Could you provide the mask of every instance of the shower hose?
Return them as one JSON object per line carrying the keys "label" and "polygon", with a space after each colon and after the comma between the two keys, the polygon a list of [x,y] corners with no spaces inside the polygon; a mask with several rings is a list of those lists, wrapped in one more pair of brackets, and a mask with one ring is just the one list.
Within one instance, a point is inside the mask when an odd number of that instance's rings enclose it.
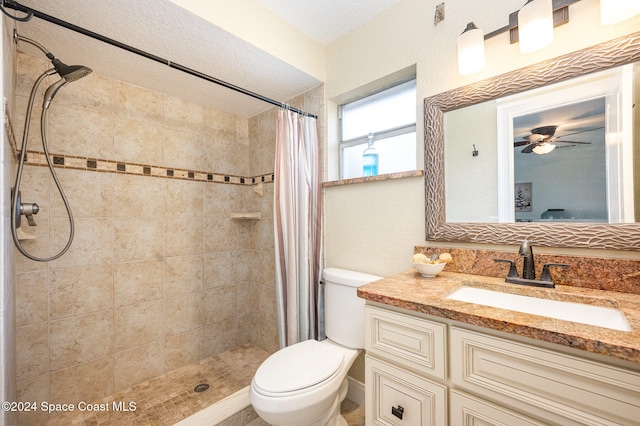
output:
{"label": "shower hose", "polygon": [[[43,148],[48,166],[54,181],[66,208],[70,226],[69,237],[65,247],[58,253],[52,256],[43,258],[35,256],[25,250],[18,238],[17,231],[17,226],[21,213],[21,207],[18,201],[23,169],[26,157],[26,152],[31,115],[36,92],[42,81],[47,77],[57,73],[56,69],[52,68],[40,75],[34,84],[30,94],[25,120],[23,136],[15,184],[11,196],[12,200],[11,207],[11,224],[12,236],[17,248],[23,255],[32,260],[42,262],[47,262],[52,261],[60,257],[67,252],[71,245],[74,235],[74,221],[69,203],[53,167],[52,161],[49,154],[46,133],[47,126],[48,108],[56,91],[67,83],[54,83],[51,87],[56,86],[54,91],[44,102],[41,117],[41,136]],[[49,90],[45,96],[47,97]]]}

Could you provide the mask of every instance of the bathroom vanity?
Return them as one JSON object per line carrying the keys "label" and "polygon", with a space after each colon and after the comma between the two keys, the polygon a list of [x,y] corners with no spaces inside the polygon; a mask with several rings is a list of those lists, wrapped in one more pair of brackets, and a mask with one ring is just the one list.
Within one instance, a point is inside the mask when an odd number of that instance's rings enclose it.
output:
{"label": "bathroom vanity", "polygon": [[[553,272],[556,289],[544,289],[504,283],[508,271],[493,259],[519,261],[516,253],[443,247],[454,256],[443,273],[434,278],[424,278],[412,269],[359,288],[358,295],[366,300],[366,425],[640,425],[640,262],[618,259],[537,254],[535,264],[568,264],[571,268]],[[640,224],[629,203],[622,213],[609,211],[609,224],[578,216],[551,223],[544,217],[532,222],[516,222],[526,210],[514,205],[515,188],[531,188],[531,181],[512,173],[522,149],[515,149],[515,121],[533,111],[550,111],[560,105],[582,102],[588,88],[623,87],[601,83],[614,74],[624,82],[638,68],[640,32],[425,98],[424,105],[425,131],[425,238],[430,247],[415,247],[429,258],[439,251],[434,242],[495,245],[516,245],[527,239],[540,246],[631,251],[640,249]],[[595,313],[561,319],[559,313],[579,311],[567,305],[550,308],[547,301],[574,302],[623,315],[620,328],[600,322],[602,315]],[[633,138],[612,129],[605,139],[608,149],[615,146],[633,147]],[[614,189],[607,194],[633,189],[635,181],[610,175],[605,180]],[[470,141],[480,142],[493,150],[481,156],[469,155]],[[530,304],[511,296],[533,297],[540,311],[525,313]],[[509,294],[506,305],[490,306],[501,294]],[[558,157],[556,170],[573,170]],[[632,109],[632,102],[621,102],[621,110]],[[469,174],[459,170],[473,170],[473,184],[469,185]],[[607,166],[609,171],[633,170],[625,165],[620,169]],[[556,175],[552,185],[568,181]],[[546,122],[542,126],[556,126],[555,117]],[[462,299],[472,294],[466,301],[450,298],[454,292]],[[581,182],[577,191],[593,188]],[[615,136],[620,135],[625,144],[617,145]],[[482,127],[471,127],[469,116]],[[596,96],[609,96],[608,88]]]}
{"label": "bathroom vanity", "polygon": [[[504,279],[459,273],[445,272],[435,278],[423,278],[412,269],[359,288],[358,295],[366,300],[365,318],[366,378],[366,425],[563,425],[637,425],[640,420],[640,295],[565,286],[560,285],[555,289],[540,289],[505,283]],[[624,331],[450,299],[450,295],[463,286],[539,298],[598,305],[620,311],[632,330]]]}

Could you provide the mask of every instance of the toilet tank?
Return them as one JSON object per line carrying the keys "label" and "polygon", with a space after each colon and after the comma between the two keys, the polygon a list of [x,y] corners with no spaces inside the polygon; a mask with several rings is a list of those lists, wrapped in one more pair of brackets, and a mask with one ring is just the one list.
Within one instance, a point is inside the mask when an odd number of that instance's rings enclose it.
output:
{"label": "toilet tank", "polygon": [[336,268],[327,268],[323,270],[324,287],[325,333],[329,339],[344,346],[357,349],[364,348],[364,307],[365,301],[357,296],[357,287],[381,279],[381,277],[369,274]]}

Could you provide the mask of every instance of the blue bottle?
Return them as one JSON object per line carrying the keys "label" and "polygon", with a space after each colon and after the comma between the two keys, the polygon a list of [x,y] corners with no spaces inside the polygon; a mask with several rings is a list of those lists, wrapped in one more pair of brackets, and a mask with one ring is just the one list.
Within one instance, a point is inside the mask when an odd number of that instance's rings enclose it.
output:
{"label": "blue bottle", "polygon": [[373,134],[369,134],[368,139],[369,137],[368,145],[367,149],[363,153],[363,176],[373,176],[378,175],[378,154],[375,149],[373,145]]}

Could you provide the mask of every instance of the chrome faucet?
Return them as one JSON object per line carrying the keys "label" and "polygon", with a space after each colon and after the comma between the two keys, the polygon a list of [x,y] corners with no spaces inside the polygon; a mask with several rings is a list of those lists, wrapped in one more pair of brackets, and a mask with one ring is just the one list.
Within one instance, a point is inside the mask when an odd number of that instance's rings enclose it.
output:
{"label": "chrome faucet", "polygon": [[529,242],[526,238],[522,243],[519,249],[519,255],[523,256],[524,260],[523,265],[522,278],[530,280],[535,280],[535,268],[533,252],[532,247]]}

